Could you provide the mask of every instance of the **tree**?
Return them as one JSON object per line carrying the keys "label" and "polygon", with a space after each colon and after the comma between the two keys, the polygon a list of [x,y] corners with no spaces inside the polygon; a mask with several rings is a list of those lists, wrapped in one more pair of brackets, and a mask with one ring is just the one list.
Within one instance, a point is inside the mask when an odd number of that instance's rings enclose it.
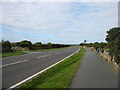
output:
{"label": "tree", "polygon": [[120,40],[120,27],[115,27],[117,28],[113,28],[108,31],[107,32],[108,36],[107,34],[106,39],[107,42],[111,42],[116,40]]}
{"label": "tree", "polygon": [[6,41],[2,40],[2,52],[10,52],[11,50],[11,43],[8,41]]}
{"label": "tree", "polygon": [[104,43],[103,42],[99,43],[99,48],[103,49],[106,48],[107,44],[108,43]]}
{"label": "tree", "polygon": [[46,48],[53,48],[53,44],[50,42],[47,43],[48,47]]}
{"label": "tree", "polygon": [[115,58],[116,63],[120,63],[120,27],[115,27],[117,28],[113,28],[108,31],[107,32],[108,35],[106,36],[106,40],[108,43],[107,47],[108,45],[110,55]]}
{"label": "tree", "polygon": [[43,44],[41,42],[37,42],[33,45],[40,46]]}
{"label": "tree", "polygon": [[11,43],[11,45],[15,47],[16,45],[17,47],[17,43]]}
{"label": "tree", "polygon": [[84,44],[83,43],[79,43],[81,44],[79,45],[83,47]]}
{"label": "tree", "polygon": [[86,40],[82,41],[84,42],[84,44],[88,41]]}
{"label": "tree", "polygon": [[53,43],[49,42],[48,41],[47,45],[51,45]]}
{"label": "tree", "polygon": [[30,49],[32,49],[32,43],[30,41],[24,40],[19,43],[21,47],[25,48],[26,47]]}

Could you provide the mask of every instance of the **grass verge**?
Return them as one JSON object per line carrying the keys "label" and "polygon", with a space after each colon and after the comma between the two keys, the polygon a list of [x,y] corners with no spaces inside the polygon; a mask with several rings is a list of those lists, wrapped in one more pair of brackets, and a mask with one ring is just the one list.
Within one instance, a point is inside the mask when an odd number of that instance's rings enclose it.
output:
{"label": "grass verge", "polygon": [[26,50],[29,51],[36,51],[45,52],[50,51],[63,49],[68,48],[70,47],[63,47],[61,48],[55,48],[47,49],[35,50]]}
{"label": "grass verge", "polygon": [[14,51],[12,52],[0,53],[0,57],[4,57],[13,56],[26,54],[28,53],[18,51]]}
{"label": "grass verge", "polygon": [[80,64],[81,60],[84,55],[85,49],[82,48],[79,52],[70,57],[64,61],[60,63],[46,71],[41,74],[35,78],[25,83],[18,87],[19,89],[22,88],[69,88],[69,87],[71,84],[72,79]]}

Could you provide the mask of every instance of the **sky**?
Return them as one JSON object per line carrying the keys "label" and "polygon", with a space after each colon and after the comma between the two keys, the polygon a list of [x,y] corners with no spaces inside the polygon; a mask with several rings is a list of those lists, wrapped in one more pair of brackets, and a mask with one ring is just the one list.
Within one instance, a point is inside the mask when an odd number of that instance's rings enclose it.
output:
{"label": "sky", "polygon": [[46,43],[51,42],[51,43],[70,44],[78,44],[86,40],[89,42],[105,42],[106,32],[107,31],[112,28],[118,26],[118,3],[116,2],[2,2],[0,6],[2,5],[1,9],[0,10],[0,18],[1,16],[0,20],[0,30],[2,30],[2,32],[0,35],[4,40],[8,40],[12,42],[16,42],[24,40],[29,40],[33,43],[38,42]]}

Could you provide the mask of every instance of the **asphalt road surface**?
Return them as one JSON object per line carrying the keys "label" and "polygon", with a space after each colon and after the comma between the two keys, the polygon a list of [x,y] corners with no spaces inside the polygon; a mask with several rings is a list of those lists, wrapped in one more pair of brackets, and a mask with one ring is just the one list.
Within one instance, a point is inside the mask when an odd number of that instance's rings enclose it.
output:
{"label": "asphalt road surface", "polygon": [[2,66],[1,65],[0,67],[2,67],[2,84],[2,88],[8,88],[13,85],[14,85],[19,82],[29,77],[34,74],[35,74],[57,62],[61,60],[75,52],[80,48],[78,47],[70,47],[72,48],[68,48],[59,50],[44,52],[30,52],[32,53],[16,56],[6,57],[2,59]]}
{"label": "asphalt road surface", "polygon": [[[114,88],[118,88],[118,72],[113,69],[111,65],[106,62],[94,52],[91,51],[87,49],[86,50],[85,56],[84,56],[79,68],[78,67],[78,71],[76,73],[71,85],[71,88]],[[115,89],[110,89],[113,90]],[[89,89],[91,90],[93,89]]]}

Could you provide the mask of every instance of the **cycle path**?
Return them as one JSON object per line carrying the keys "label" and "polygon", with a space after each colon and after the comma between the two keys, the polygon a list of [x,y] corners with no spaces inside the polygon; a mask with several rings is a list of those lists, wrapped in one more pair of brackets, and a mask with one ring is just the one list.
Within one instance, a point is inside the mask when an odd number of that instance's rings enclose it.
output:
{"label": "cycle path", "polygon": [[114,70],[110,64],[109,64],[94,52],[90,51],[92,50],[86,49],[86,52],[84,58],[83,56],[83,60],[82,60],[80,65],[74,77],[70,88],[118,88],[118,72]]}

